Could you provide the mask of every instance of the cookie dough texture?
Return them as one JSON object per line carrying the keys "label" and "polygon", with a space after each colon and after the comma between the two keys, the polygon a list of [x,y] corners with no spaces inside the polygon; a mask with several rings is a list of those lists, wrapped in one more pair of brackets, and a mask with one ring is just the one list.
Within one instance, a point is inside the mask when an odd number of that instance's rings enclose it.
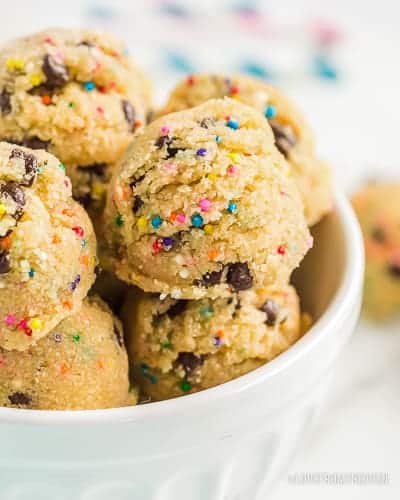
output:
{"label": "cookie dough texture", "polygon": [[50,29],[8,43],[0,50],[0,138],[36,149],[43,148],[56,155],[66,165],[70,176],[76,166],[108,165],[118,161],[132,138],[135,131],[145,123],[150,104],[150,87],[144,76],[127,55],[121,43],[107,34],[77,29]]}
{"label": "cookie dough texture", "polygon": [[248,107],[229,99],[210,100],[197,107],[163,117],[151,123],[142,134],[136,136],[124,161],[122,161],[111,182],[106,208],[107,234],[115,254],[115,266],[117,274],[122,280],[136,285],[146,291],[166,293],[178,298],[213,297],[271,283],[287,283],[291,272],[298,265],[312,242],[306,223],[297,189],[288,175],[288,166],[275,147],[271,128],[261,115]]}
{"label": "cookie dough texture", "polygon": [[156,296],[137,291],[131,292],[126,299],[122,315],[127,336],[127,346],[133,365],[134,380],[139,384],[144,396],[156,400],[166,399],[212,387],[240,376],[262,365],[284,351],[301,336],[299,301],[295,290],[291,285],[250,290],[233,294],[228,298],[202,299],[197,301],[177,300],[169,298],[161,300]]}
{"label": "cookie dough texture", "polygon": [[36,151],[2,142],[0,146],[0,348],[23,350],[45,335],[63,319],[81,306],[82,302],[94,280],[94,268],[96,264],[96,242],[92,225],[85,211],[71,196],[71,184],[60,162],[53,156],[43,151]]}
{"label": "cookie dough texture", "polygon": [[98,300],[85,301],[80,310],[63,321],[44,338],[23,352],[0,350],[0,405],[17,408],[59,410],[76,410],[118,407],[134,403],[134,397],[129,394],[128,362],[123,340],[122,327],[118,320],[114,318],[104,304]]}
{"label": "cookie dough texture", "polygon": [[377,320],[387,320],[400,314],[400,183],[370,183],[353,196],[353,206],[357,215],[363,232],[366,255],[366,262],[364,296],[364,312],[369,316]]}
{"label": "cookie dough texture", "polygon": [[307,122],[292,101],[276,88],[260,80],[240,75],[227,78],[222,76],[202,74],[191,76],[182,82],[173,90],[165,107],[158,111],[161,115],[182,110],[196,106],[210,99],[228,96],[237,100],[258,110],[268,119],[273,131],[277,148],[283,154],[290,164],[292,174],[300,191],[305,209],[305,214],[309,225],[316,224],[331,208],[331,183],[328,165],[316,158],[313,134]]}

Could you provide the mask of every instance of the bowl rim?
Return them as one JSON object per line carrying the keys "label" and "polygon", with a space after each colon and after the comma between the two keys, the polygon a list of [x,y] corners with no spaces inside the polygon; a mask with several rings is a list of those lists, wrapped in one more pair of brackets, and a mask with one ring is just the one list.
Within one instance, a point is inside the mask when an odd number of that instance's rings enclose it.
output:
{"label": "bowl rim", "polygon": [[250,386],[261,383],[287,369],[300,357],[304,355],[312,349],[330,333],[329,324],[343,317],[359,295],[364,272],[364,247],[360,228],[353,210],[347,197],[338,189],[334,189],[334,206],[340,220],[344,234],[345,256],[345,265],[340,284],[334,296],[324,312],[307,333],[286,351],[264,365],[238,378],[215,387],[183,397],[148,404],[109,409],[89,410],[37,410],[6,408],[0,408],[0,423],[14,423],[48,425],[84,425],[121,423],[172,415],[177,413],[186,415],[190,412],[196,412],[199,407],[211,402],[233,396],[245,390]]}

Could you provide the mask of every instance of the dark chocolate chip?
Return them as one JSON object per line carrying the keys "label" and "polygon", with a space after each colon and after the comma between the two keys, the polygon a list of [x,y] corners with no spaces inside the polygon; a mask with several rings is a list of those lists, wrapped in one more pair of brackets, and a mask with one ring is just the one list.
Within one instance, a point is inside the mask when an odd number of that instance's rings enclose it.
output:
{"label": "dark chocolate chip", "polygon": [[377,227],[372,230],[371,236],[373,240],[379,243],[383,243],[386,241],[386,237],[385,233],[382,228]]}
{"label": "dark chocolate chip", "polygon": [[188,304],[188,300],[179,300],[169,308],[166,312],[166,313],[170,319],[174,318],[183,312],[184,312]]}
{"label": "dark chocolate chip", "polygon": [[17,145],[22,146],[33,149],[42,149],[47,150],[51,142],[42,140],[36,136],[33,136],[29,137],[25,137],[22,141],[18,141],[14,139],[10,138],[4,139],[4,141]]}
{"label": "dark chocolate chip", "polygon": [[124,100],[121,101],[122,108],[125,118],[127,122],[130,126],[130,130],[133,131],[135,130],[135,119],[136,113],[134,108],[130,101],[124,99]]}
{"label": "dark chocolate chip", "polygon": [[216,119],[211,117],[209,118],[203,118],[205,119],[201,120],[200,125],[202,128],[206,128],[207,129],[215,125],[216,123]]}
{"label": "dark chocolate chip", "polygon": [[392,263],[390,263],[387,269],[390,275],[394,278],[399,279],[400,277],[400,264]]}
{"label": "dark chocolate chip", "polygon": [[32,400],[30,396],[29,395],[22,392],[14,392],[8,396],[8,398],[11,404],[19,406],[29,406]]}
{"label": "dark chocolate chip", "polygon": [[2,115],[6,115],[10,113],[11,113],[12,109],[11,104],[11,98],[10,100],[11,94],[5,89],[3,89],[0,95],[0,107],[2,114]]}
{"label": "dark chocolate chip", "polygon": [[190,352],[180,352],[176,360],[176,364],[182,366],[184,370],[187,377],[191,375],[194,371],[204,363],[204,356],[197,356]]}
{"label": "dark chocolate chip", "polygon": [[15,220],[19,220],[23,213],[23,208],[25,205],[26,201],[24,192],[18,184],[14,182],[10,181],[0,186],[0,196],[11,198],[14,202],[16,206],[16,211],[12,214]]}
{"label": "dark chocolate chip", "polygon": [[135,213],[136,214],[144,204],[143,200],[137,195],[135,195],[133,199],[133,209],[132,207],[133,213]]}
{"label": "dark chocolate chip", "polygon": [[270,124],[275,138],[275,142],[276,146],[281,153],[286,157],[291,149],[296,144],[297,140],[293,130],[290,125],[281,125],[274,121],[271,121]]}
{"label": "dark chocolate chip", "polygon": [[42,85],[35,86],[28,90],[29,95],[39,96],[43,96],[47,95],[51,96],[54,95],[55,89],[49,87],[45,84],[40,84]]}
{"label": "dark chocolate chip", "polygon": [[135,188],[137,184],[141,182],[145,177],[145,173],[137,178],[135,178],[131,181],[130,186],[133,190]]}
{"label": "dark chocolate chip", "polygon": [[233,318],[237,318],[236,317],[242,306],[241,305],[241,301],[239,297],[238,296],[232,316]]}
{"label": "dark chocolate chip", "polygon": [[86,209],[89,208],[93,201],[92,197],[89,191],[87,193],[76,195],[73,196],[76,201]]}
{"label": "dark chocolate chip", "polygon": [[226,279],[227,283],[231,285],[235,291],[239,291],[244,290],[251,288],[253,284],[253,280],[247,263],[239,263],[233,263],[228,265],[227,277]]}
{"label": "dark chocolate chip", "polygon": [[276,323],[278,316],[279,311],[279,307],[277,305],[273,300],[269,298],[265,302],[260,309],[262,311],[266,314],[267,319],[266,317],[265,323],[269,326],[274,326]]}
{"label": "dark chocolate chip", "polygon": [[107,169],[107,164],[105,163],[95,163],[97,164],[86,165],[82,165],[77,167],[78,170],[84,173],[89,173],[99,177],[104,177],[106,169]]}
{"label": "dark chocolate chip", "polygon": [[42,69],[46,77],[46,86],[53,89],[58,88],[62,88],[69,80],[69,72],[67,67],[61,62],[57,60],[51,55],[48,54],[44,57],[43,62]]}
{"label": "dark chocolate chip", "polygon": [[79,46],[85,46],[89,48],[95,48],[96,46],[95,44],[89,41],[85,40],[77,44]]}
{"label": "dark chocolate chip", "polygon": [[114,320],[113,329],[113,331],[116,338],[119,346],[122,347],[124,346],[124,339],[122,329]]}
{"label": "dark chocolate chip", "polygon": [[222,270],[218,271],[214,271],[205,273],[200,280],[195,280],[194,284],[197,286],[203,286],[207,288],[218,284],[221,282],[222,274]]}
{"label": "dark chocolate chip", "polygon": [[25,165],[25,173],[23,177],[23,181],[19,184],[30,187],[34,181],[38,171],[38,164],[37,160],[35,156],[29,153],[25,153],[24,151],[20,149],[14,148],[11,152],[10,159],[17,158],[23,158]]}
{"label": "dark chocolate chip", "polygon": [[6,250],[0,250],[0,274],[6,274],[10,271],[11,267],[10,256],[8,251]]}
{"label": "dark chocolate chip", "polygon": [[175,157],[178,152],[178,151],[186,149],[184,148],[179,148],[171,146],[172,141],[176,139],[175,137],[171,137],[167,135],[163,135],[158,138],[155,142],[156,147],[159,149],[163,148],[166,144],[167,158],[167,159],[170,158]]}

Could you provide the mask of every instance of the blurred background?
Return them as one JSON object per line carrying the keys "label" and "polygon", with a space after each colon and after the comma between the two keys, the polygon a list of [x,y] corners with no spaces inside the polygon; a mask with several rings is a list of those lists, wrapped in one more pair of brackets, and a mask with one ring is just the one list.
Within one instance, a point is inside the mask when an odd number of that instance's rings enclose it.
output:
{"label": "blurred background", "polygon": [[[173,85],[187,73],[202,71],[224,73],[242,72],[266,79],[283,88],[297,101],[315,130],[320,154],[332,163],[336,183],[349,193],[361,182],[374,177],[399,177],[400,89],[399,57],[400,53],[400,3],[395,0],[338,0],[327,2],[312,0],[116,0],[71,0],[67,2],[15,0],[1,0],[0,41],[51,26],[87,26],[105,29],[124,39],[132,55],[152,78],[157,101],[161,102]],[[292,464],[290,474],[317,473],[387,473],[390,481],[385,486],[370,484],[339,486],[320,484],[296,485],[285,477],[272,499],[287,500],[295,498],[324,499],[395,499],[400,498],[400,340],[399,323],[381,326],[362,321],[350,345],[338,364],[326,409],[306,448]]]}

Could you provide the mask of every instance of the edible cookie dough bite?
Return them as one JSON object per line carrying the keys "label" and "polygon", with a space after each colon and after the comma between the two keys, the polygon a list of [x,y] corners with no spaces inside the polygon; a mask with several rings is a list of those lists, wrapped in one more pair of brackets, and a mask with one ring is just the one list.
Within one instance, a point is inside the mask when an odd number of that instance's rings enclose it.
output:
{"label": "edible cookie dough bite", "polygon": [[94,268],[96,264],[96,242],[91,222],[83,208],[71,198],[71,186],[62,164],[53,156],[43,151],[36,151],[2,142],[0,146],[0,348],[23,350],[45,335],[63,319],[81,306],[82,302],[94,280]]}
{"label": "edible cookie dough bite", "polygon": [[212,98],[231,97],[258,110],[268,119],[274,134],[276,146],[289,162],[293,176],[301,193],[304,205],[307,222],[311,225],[319,221],[331,208],[332,203],[329,168],[326,164],[315,159],[314,138],[311,130],[301,113],[290,99],[276,88],[262,81],[241,75],[237,75],[229,78],[217,75],[202,74],[190,76],[176,86],[172,92],[166,105],[159,111],[160,115],[178,111],[196,106]]}
{"label": "edible cookie dough bite", "polygon": [[287,283],[292,270],[297,266],[312,243],[303,213],[303,208],[296,187],[289,177],[287,164],[275,148],[272,132],[266,120],[254,110],[230,99],[210,100],[195,108],[172,114],[154,121],[139,135],[135,137],[125,159],[116,170],[111,183],[106,206],[107,234],[114,252],[114,262],[117,274],[122,280],[138,286],[146,291],[170,294],[175,298],[199,298],[203,296],[213,297],[268,284]]}
{"label": "edible cookie dough bite", "polygon": [[43,148],[54,154],[66,165],[92,166],[98,164],[112,164],[120,158],[130,141],[135,130],[144,124],[150,103],[149,85],[141,72],[128,57],[122,44],[107,34],[78,29],[51,29],[12,41],[2,47],[0,53],[0,138],[35,148]]}
{"label": "edible cookie dough bite", "polygon": [[129,392],[128,362],[123,340],[122,327],[118,320],[114,318],[105,304],[97,299],[86,299],[80,310],[58,324],[47,336],[23,352],[0,350],[0,405],[17,408],[59,410],[99,409],[124,406],[135,403],[135,396]]}
{"label": "edible cookie dough bite", "polygon": [[131,292],[127,297],[122,314],[127,336],[127,346],[133,368],[134,379],[139,385],[145,397],[155,400],[166,399],[212,387],[235,378],[256,368],[275,357],[295,342],[301,336],[299,301],[295,290],[291,285],[250,290],[233,294],[228,298],[206,299],[195,301],[167,299],[161,300],[156,296],[137,291]]}
{"label": "edible cookie dough bite", "polygon": [[387,320],[400,314],[400,183],[388,183],[382,182],[368,184],[353,196],[353,206],[357,215],[363,232],[366,255],[366,264],[364,290],[364,313],[377,320]]}

